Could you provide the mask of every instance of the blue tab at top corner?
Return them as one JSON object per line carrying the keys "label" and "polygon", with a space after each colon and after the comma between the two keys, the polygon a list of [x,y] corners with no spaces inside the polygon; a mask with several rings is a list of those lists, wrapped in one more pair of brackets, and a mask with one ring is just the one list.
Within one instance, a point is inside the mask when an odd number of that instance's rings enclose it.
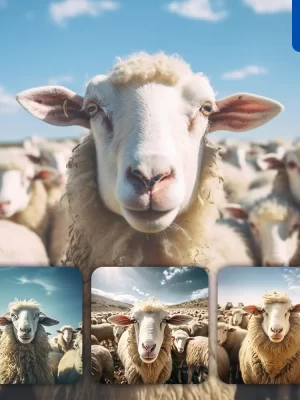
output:
{"label": "blue tab at top corner", "polygon": [[292,45],[294,50],[298,52],[300,52],[300,0],[292,0]]}

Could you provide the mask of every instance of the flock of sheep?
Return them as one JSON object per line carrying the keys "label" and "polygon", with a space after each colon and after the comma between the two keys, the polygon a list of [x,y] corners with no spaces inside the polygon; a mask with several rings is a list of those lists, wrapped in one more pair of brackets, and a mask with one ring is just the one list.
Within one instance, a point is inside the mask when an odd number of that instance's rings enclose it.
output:
{"label": "flock of sheep", "polygon": [[[207,78],[201,73],[194,73],[188,64],[179,58],[161,53],[153,55],[138,53],[117,62],[107,75],[98,75],[88,83],[84,97],[60,86],[49,86],[25,90],[17,95],[18,102],[35,117],[53,125],[66,126],[76,125],[91,130],[83,140],[56,142],[33,137],[26,143],[0,151],[0,263],[4,265],[73,265],[80,268],[85,280],[93,270],[104,265],[169,266],[201,266],[210,270],[210,296],[216,300],[216,273],[222,266],[297,265],[300,196],[299,151],[298,143],[248,143],[212,140],[211,133],[218,131],[242,132],[256,129],[274,118],[283,111],[283,106],[275,100],[247,93],[238,93],[217,101],[214,92]],[[214,392],[221,396],[232,396],[224,386],[211,385],[209,378],[204,396]],[[211,383],[217,373],[216,350],[215,346],[210,371]],[[210,318],[210,332],[216,331],[215,321]],[[57,153],[64,153],[62,162],[58,161]],[[90,306],[84,298],[84,310]],[[89,286],[84,284],[85,296]],[[62,151],[54,150],[58,146]]]}
{"label": "flock of sheep", "polygon": [[117,310],[92,312],[91,324],[92,346],[91,354],[92,360],[92,372],[95,381],[104,383],[135,384],[144,384],[199,383],[203,382],[208,373],[208,312],[207,305],[203,307],[183,308],[178,305],[174,308],[164,305],[155,298],[151,298],[139,302],[127,311],[121,312]]}
{"label": "flock of sheep", "polygon": [[300,315],[300,304],[293,305],[288,295],[274,290],[275,291],[263,294],[261,304],[245,306],[240,302],[236,308],[229,301],[224,307],[218,306],[218,346],[224,347],[230,360],[230,383],[261,384],[300,384]]}
{"label": "flock of sheep", "polygon": [[49,340],[49,336],[44,327],[51,326],[59,324],[60,322],[47,316],[41,311],[38,303],[33,299],[20,301],[16,299],[8,305],[8,310],[4,316],[0,317],[0,354],[0,384],[44,384],[44,385],[57,383],[70,384],[76,383],[82,375],[82,326],[74,330],[71,326],[64,326],[58,330],[58,336]]}

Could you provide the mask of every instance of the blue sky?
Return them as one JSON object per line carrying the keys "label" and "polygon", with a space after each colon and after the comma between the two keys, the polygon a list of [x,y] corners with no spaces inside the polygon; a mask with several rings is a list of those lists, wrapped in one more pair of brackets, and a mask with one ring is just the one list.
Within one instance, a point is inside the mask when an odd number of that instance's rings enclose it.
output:
{"label": "blue sky", "polygon": [[300,303],[300,268],[270,267],[261,268],[245,267],[232,267],[223,269],[219,272],[218,281],[218,303],[223,306],[227,301],[231,301],[235,307],[239,302],[243,302],[245,306],[253,304],[260,304],[262,295],[267,291],[269,292],[275,290],[281,291],[287,293],[294,304]]}
{"label": "blue sky", "polygon": [[0,74],[0,140],[19,140],[34,133],[51,138],[78,136],[81,131],[79,127],[58,128],[36,120],[17,105],[14,99],[15,94],[27,88],[57,83],[83,94],[85,83],[95,75],[107,72],[118,56],[124,56],[140,50],[151,52],[162,50],[168,53],[177,53],[190,63],[194,71],[203,71],[210,79],[213,87],[221,98],[237,92],[249,92],[274,98],[286,106],[285,112],[267,125],[254,131],[232,135],[221,131],[217,137],[236,136],[246,140],[262,138],[268,139],[277,136],[293,137],[300,136],[299,123],[299,89],[300,53],[295,52],[292,47],[291,0],[177,0],[121,0],[115,1],[85,0],[0,0],[0,45],[1,51]]}
{"label": "blue sky", "polygon": [[92,276],[92,293],[98,294],[112,299],[128,303],[133,304],[140,300],[153,296],[157,298],[165,304],[176,304],[208,296],[208,275],[205,270],[197,267],[171,267],[167,268],[163,267],[101,267],[94,272]]}
{"label": "blue sky", "polygon": [[4,268],[0,267],[0,314],[4,315],[7,311],[8,304],[16,298],[21,300],[34,298],[41,305],[41,309],[46,315],[59,321],[60,323],[51,327],[45,327],[46,331],[52,334],[51,337],[57,335],[56,330],[65,325],[72,325],[75,329],[82,320],[82,281],[80,271],[77,269],[69,267],[50,268],[40,267],[14,267]]}

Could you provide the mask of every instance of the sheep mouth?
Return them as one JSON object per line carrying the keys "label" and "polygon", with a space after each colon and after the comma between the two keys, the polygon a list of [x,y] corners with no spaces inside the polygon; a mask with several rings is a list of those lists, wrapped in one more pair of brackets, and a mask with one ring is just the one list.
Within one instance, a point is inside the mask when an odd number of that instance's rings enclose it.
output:
{"label": "sheep mouth", "polygon": [[150,356],[149,354],[148,357],[142,356],[140,355],[141,360],[146,363],[151,363],[155,361],[157,357],[156,355]]}
{"label": "sheep mouth", "polygon": [[283,336],[273,335],[275,336],[270,336],[270,340],[275,343],[281,342],[282,341],[284,337]]}
{"label": "sheep mouth", "polygon": [[20,342],[26,344],[31,342],[32,341],[32,337],[31,336],[27,336],[23,335],[24,336],[19,336],[19,338]]}

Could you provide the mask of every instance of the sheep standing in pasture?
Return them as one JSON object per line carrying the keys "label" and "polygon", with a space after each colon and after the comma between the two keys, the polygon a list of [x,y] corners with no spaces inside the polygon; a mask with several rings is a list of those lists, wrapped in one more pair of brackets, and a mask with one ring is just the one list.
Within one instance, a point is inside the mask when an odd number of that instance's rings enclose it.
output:
{"label": "sheep standing in pasture", "polygon": [[108,318],[109,322],[119,326],[129,326],[121,337],[118,344],[118,355],[125,369],[125,376],[129,384],[163,384],[170,378],[172,370],[171,348],[172,346],[171,329],[167,324],[178,325],[191,321],[193,317],[182,314],[171,315],[158,300],[150,298],[135,304],[131,311],[131,316],[115,315]]}
{"label": "sheep standing in pasture", "polygon": [[232,217],[242,219],[248,222],[255,245],[254,253],[257,253],[263,266],[281,266],[298,265],[300,259],[298,245],[300,225],[300,211],[296,208],[294,204],[289,201],[285,198],[273,194],[261,200],[249,211],[237,204],[229,204],[224,208],[230,213]]}
{"label": "sheep standing in pasture", "polygon": [[227,352],[230,360],[231,368],[231,383],[237,383],[240,378],[239,357],[239,353],[241,345],[247,334],[247,330],[231,326],[222,322],[218,322],[218,344],[223,346]]}
{"label": "sheep standing in pasture", "polygon": [[100,382],[102,378],[109,380],[112,384],[114,381],[114,365],[112,357],[108,349],[100,345],[91,345],[91,362],[92,376],[94,381]]}
{"label": "sheep standing in pasture", "polygon": [[[84,98],[61,86],[44,87],[27,90],[17,95],[18,102],[34,116],[50,124],[63,126],[78,125],[91,130],[87,138],[75,148],[68,164],[69,169],[67,191],[71,224],[69,237],[68,262],[83,269],[104,265],[202,265],[208,267],[215,254],[215,246],[221,237],[214,237],[214,224],[219,215],[218,206],[224,203],[224,194],[218,149],[207,140],[208,133],[220,130],[239,132],[254,129],[268,122],[280,113],[283,108],[279,103],[267,98],[243,93],[234,95],[218,101],[208,80],[202,73],[193,73],[189,65],[177,57],[168,56],[162,53],[154,55],[139,53],[117,63],[108,74],[94,77],[87,86]],[[236,261],[236,254],[231,254],[232,261]]]}
{"label": "sheep standing in pasture", "polygon": [[82,328],[76,328],[77,333],[74,342],[73,348],[65,353],[60,361],[58,366],[57,381],[60,384],[73,384],[78,382],[81,377],[83,373],[82,348],[83,347],[82,340]]}
{"label": "sheep standing in pasture", "polygon": [[185,331],[189,335],[193,337],[196,336],[208,336],[208,322],[206,321],[200,320],[202,321],[196,321],[192,320],[189,324],[176,327],[174,327],[172,331],[181,330]]}
{"label": "sheep standing in pasture", "polygon": [[114,326],[109,323],[105,323],[101,324],[91,325],[91,334],[95,336],[98,340],[100,344],[104,340],[108,349],[109,347],[109,340],[111,341],[112,345],[115,351],[116,349],[116,343],[114,333]]}
{"label": "sheep standing in pasture", "polygon": [[22,266],[49,266],[49,260],[45,246],[41,239],[37,234],[26,227],[8,220],[0,220],[0,264],[4,266],[18,265],[22,264]]}
{"label": "sheep standing in pasture", "polygon": [[64,353],[71,349],[73,346],[75,335],[78,331],[73,330],[72,326],[69,325],[65,325],[55,332],[59,333],[57,340],[57,345],[60,351],[60,352]]}
{"label": "sheep standing in pasture", "polygon": [[54,384],[54,378],[51,367],[49,356],[51,350],[46,332],[43,326],[50,326],[58,324],[60,322],[50,318],[40,311],[39,304],[32,299],[27,301],[16,300],[8,305],[8,313],[0,318],[0,325],[5,327],[0,338],[0,384]]}
{"label": "sheep standing in pasture", "polygon": [[243,380],[245,384],[299,384],[300,380],[300,318],[298,314],[300,311],[300,304],[293,305],[287,295],[279,292],[274,291],[271,293],[266,293],[262,298],[262,304],[245,306],[244,310],[253,315],[249,322],[247,334],[242,344],[239,355],[240,359],[240,367]]}

